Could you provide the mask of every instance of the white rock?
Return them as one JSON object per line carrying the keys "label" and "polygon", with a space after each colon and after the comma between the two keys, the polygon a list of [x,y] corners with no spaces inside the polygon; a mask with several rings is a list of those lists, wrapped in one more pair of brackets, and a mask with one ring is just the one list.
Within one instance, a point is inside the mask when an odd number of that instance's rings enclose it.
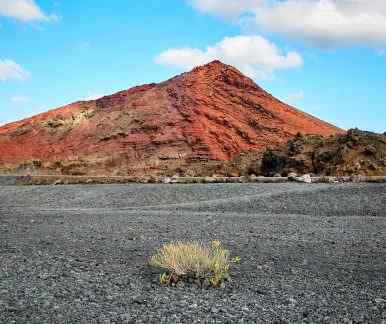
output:
{"label": "white rock", "polygon": [[299,177],[295,177],[295,181],[305,183],[312,183],[312,180],[310,175],[309,174],[305,174],[305,175]]}
{"label": "white rock", "polygon": [[163,179],[163,183],[166,184],[170,184],[172,181],[172,179],[168,177],[166,177]]}
{"label": "white rock", "polygon": [[293,179],[293,180],[297,178],[297,174],[294,172],[290,172],[292,173],[289,173],[287,177],[289,178],[287,179]]}

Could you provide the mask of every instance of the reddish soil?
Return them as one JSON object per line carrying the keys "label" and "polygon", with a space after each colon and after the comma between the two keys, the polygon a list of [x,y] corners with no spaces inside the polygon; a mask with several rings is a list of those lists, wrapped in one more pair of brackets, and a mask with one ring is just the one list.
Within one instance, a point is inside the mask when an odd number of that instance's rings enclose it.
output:
{"label": "reddish soil", "polygon": [[35,169],[41,172],[72,174],[123,174],[152,174],[161,173],[167,169],[187,168],[191,163],[210,160],[226,161],[242,151],[261,150],[287,142],[299,132],[306,134],[317,134],[325,136],[345,132],[340,129],[296,109],[276,99],[234,68],[217,61],[208,64],[158,84],[150,84],[132,88],[94,101],[82,101],[23,120],[0,127],[0,168],[4,171],[30,172]]}

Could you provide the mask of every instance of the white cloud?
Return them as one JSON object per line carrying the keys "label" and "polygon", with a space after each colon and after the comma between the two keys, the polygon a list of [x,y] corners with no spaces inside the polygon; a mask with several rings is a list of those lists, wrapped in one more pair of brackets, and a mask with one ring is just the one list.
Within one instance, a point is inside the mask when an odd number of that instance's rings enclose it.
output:
{"label": "white cloud", "polygon": [[11,60],[6,60],[8,59],[2,60],[0,58],[0,81],[5,81],[11,79],[15,79],[24,80],[29,76],[29,72],[25,71],[22,67],[13,61]]}
{"label": "white cloud", "polygon": [[34,0],[0,0],[0,15],[12,18],[18,20],[22,22],[41,21],[57,21],[59,18],[55,15],[46,15],[35,2]]}
{"label": "white cloud", "polygon": [[156,57],[156,63],[177,68],[184,70],[188,70],[196,66],[208,63],[213,60],[218,59],[225,63],[232,65],[251,77],[256,78],[268,78],[275,70],[295,68],[303,65],[303,59],[297,52],[289,52],[284,54],[272,43],[266,39],[260,36],[237,36],[235,37],[227,37],[218,43],[203,50],[192,48],[184,48],[170,49],[162,53]]}
{"label": "white cloud", "polygon": [[30,102],[30,98],[25,96],[16,96],[11,98],[11,101],[18,104],[24,104]]}
{"label": "white cloud", "polygon": [[[244,0],[240,1],[232,0],[187,0],[200,11],[225,16],[232,14],[238,16],[240,21],[266,31],[275,33],[292,38],[301,39],[319,46],[338,46],[361,45],[377,46],[386,44],[386,0],[380,0],[262,0]],[[240,6],[235,5],[240,2]]]}
{"label": "white cloud", "polygon": [[201,12],[212,13],[227,17],[234,17],[242,14],[255,8],[257,4],[259,4],[263,1],[259,0],[199,0],[187,0],[191,5],[201,11]]}
{"label": "white cloud", "polygon": [[304,97],[304,93],[303,91],[299,91],[299,92],[292,93],[285,97],[284,102],[291,104],[294,104],[299,101],[303,99]]}

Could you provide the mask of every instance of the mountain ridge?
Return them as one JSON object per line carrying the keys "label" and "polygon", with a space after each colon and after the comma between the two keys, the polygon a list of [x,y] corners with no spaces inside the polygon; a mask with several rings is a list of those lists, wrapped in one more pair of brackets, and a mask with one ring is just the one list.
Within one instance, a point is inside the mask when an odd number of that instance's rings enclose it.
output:
{"label": "mountain ridge", "polygon": [[215,160],[226,161],[242,151],[261,150],[281,144],[295,136],[297,132],[317,134],[326,136],[345,132],[341,129],[303,112],[276,99],[235,68],[218,61],[214,61],[160,83],[151,83],[120,91],[112,95],[89,101],[80,101],[58,108],[0,127],[0,168],[7,170],[15,169],[21,172],[41,169],[45,172],[79,174],[150,174],[162,172],[167,169],[187,168],[191,162]]}

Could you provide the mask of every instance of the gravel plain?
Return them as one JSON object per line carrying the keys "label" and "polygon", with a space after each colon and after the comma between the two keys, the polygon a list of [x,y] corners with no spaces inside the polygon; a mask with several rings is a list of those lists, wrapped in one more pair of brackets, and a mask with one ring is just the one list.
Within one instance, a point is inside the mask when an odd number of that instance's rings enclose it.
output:
{"label": "gravel plain", "polygon": [[[114,185],[78,186],[0,186],[0,323],[289,323],[386,323],[386,184],[303,184],[287,183],[280,184]],[[241,263],[232,268],[232,281],[220,289],[199,289],[193,286],[163,288],[158,285],[159,270],[148,266],[147,261],[152,252],[163,243],[175,240],[208,240],[219,239],[231,250],[232,255],[241,257]]]}

